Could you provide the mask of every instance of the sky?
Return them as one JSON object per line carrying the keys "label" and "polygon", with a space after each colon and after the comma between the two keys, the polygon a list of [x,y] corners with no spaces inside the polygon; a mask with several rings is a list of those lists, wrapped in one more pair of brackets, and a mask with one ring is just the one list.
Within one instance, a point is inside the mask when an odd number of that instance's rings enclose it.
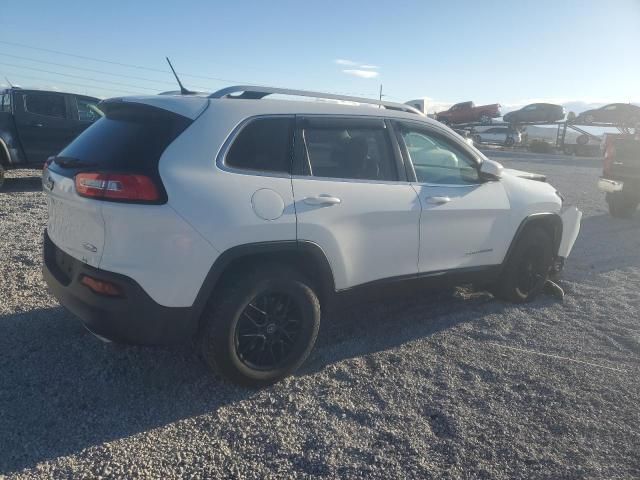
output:
{"label": "sky", "polygon": [[577,112],[611,102],[640,102],[640,0],[545,0],[505,2],[500,0],[400,1],[391,2],[350,0],[246,1],[223,2],[209,1],[70,1],[0,0],[3,22],[0,31],[0,84],[6,84],[5,78],[24,87],[57,89],[104,97],[132,94],[152,94],[177,88],[164,58],[169,55],[186,87],[210,92],[234,84],[256,84],[376,97],[381,84],[386,100],[401,102],[426,97],[431,111],[440,110],[460,101],[473,100],[478,104],[501,103],[505,112],[538,100],[560,103]]}

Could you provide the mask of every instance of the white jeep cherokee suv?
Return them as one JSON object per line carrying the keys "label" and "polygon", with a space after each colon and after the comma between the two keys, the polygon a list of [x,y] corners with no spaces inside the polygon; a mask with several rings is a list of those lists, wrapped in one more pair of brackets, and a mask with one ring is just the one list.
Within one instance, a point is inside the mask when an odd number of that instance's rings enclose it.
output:
{"label": "white jeep cherokee suv", "polygon": [[[538,177],[506,169],[487,158],[447,127],[404,105],[309,92],[254,87],[232,87],[207,96],[170,95],[111,99],[100,103],[105,115],[48,163],[42,175],[49,214],[44,246],[44,277],[55,296],[97,336],[119,342],[159,344],[195,339],[207,363],[232,381],[258,386],[276,381],[299,367],[311,351],[318,332],[322,306],[340,292],[385,281],[423,281],[426,285],[472,283],[485,286],[498,297],[517,302],[529,301],[541,291],[549,273],[568,256],[578,233],[581,214],[576,208],[564,208],[558,192]],[[361,104],[262,99],[271,93],[345,100]]]}

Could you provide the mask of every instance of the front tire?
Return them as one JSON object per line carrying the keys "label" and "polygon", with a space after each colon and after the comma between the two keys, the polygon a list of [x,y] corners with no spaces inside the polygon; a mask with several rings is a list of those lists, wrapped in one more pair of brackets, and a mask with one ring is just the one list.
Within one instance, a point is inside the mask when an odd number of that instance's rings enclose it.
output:
{"label": "front tire", "polygon": [[515,303],[523,303],[531,301],[541,293],[548,278],[553,262],[553,244],[551,236],[543,228],[533,227],[524,231],[517,243],[502,273],[501,277],[491,290],[495,297]]}
{"label": "front tire", "polygon": [[205,361],[210,368],[232,382],[251,387],[259,387],[274,383],[292,373],[305,361],[312,349],[317,336],[320,322],[320,305],[317,297],[307,281],[295,270],[278,266],[266,265],[238,276],[214,294],[218,297],[211,302],[204,315],[203,327],[200,341],[200,350]]}
{"label": "front tire", "polygon": [[479,119],[482,124],[491,124],[492,122],[492,117],[485,113],[483,113],[480,117]]}
{"label": "front tire", "polygon": [[510,147],[514,146],[515,142],[514,138],[512,137],[507,137],[504,143],[505,148],[506,147]]}

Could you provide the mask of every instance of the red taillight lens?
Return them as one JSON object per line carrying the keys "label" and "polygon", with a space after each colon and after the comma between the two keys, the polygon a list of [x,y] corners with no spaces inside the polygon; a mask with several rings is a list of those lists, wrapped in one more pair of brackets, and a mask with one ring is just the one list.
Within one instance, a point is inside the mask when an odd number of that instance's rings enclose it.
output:
{"label": "red taillight lens", "polygon": [[82,196],[91,198],[130,201],[151,202],[158,201],[160,197],[159,191],[152,179],[144,175],[130,174],[90,173],[78,173],[75,178],[75,184],[77,193]]}
{"label": "red taillight lens", "polygon": [[85,275],[83,275],[81,279],[81,283],[86,286],[95,293],[102,295],[109,296],[117,297],[122,295],[121,289],[116,285],[110,282],[105,281],[101,280]]}

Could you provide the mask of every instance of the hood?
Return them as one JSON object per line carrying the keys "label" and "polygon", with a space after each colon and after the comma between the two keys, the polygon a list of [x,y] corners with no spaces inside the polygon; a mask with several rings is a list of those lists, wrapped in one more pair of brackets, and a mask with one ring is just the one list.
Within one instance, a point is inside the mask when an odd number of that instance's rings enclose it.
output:
{"label": "hood", "polygon": [[503,171],[503,175],[508,175],[521,178],[537,181],[546,182],[546,176],[542,174],[533,173],[514,169],[509,169],[505,168]]}

